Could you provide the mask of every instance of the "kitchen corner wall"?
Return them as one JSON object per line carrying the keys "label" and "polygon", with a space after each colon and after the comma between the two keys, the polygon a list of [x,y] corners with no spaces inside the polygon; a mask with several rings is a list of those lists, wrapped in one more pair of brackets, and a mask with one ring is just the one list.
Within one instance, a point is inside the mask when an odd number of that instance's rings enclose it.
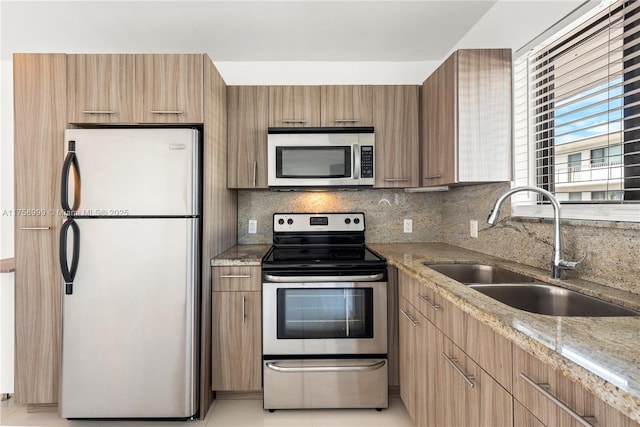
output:
{"label": "kitchen corner wall", "polygon": [[[505,203],[501,211],[499,224],[492,228],[488,227],[486,219],[497,198],[511,188],[508,183],[457,187],[444,195],[442,210],[442,232],[443,242],[533,266],[550,270],[553,247],[553,222],[548,220],[518,219],[510,218],[510,202]],[[562,228],[565,250],[565,259],[576,260],[582,257],[583,252],[587,251],[587,259],[573,272],[569,272],[569,276],[640,294],[640,264],[637,257],[640,252],[640,224],[590,221],[562,221]],[[469,237],[469,220],[478,220],[479,238]]]}
{"label": "kitchen corner wall", "polygon": [[[443,193],[406,193],[401,190],[360,190],[356,191],[302,192],[252,191],[238,191],[238,244],[270,244],[272,240],[272,217],[274,213],[300,212],[305,213],[337,212],[364,212],[366,224],[365,240],[370,243],[422,242],[436,242],[442,240],[442,217],[441,213]],[[413,219],[413,233],[403,233],[404,219]],[[257,234],[248,234],[248,222],[251,218],[257,220]]]}

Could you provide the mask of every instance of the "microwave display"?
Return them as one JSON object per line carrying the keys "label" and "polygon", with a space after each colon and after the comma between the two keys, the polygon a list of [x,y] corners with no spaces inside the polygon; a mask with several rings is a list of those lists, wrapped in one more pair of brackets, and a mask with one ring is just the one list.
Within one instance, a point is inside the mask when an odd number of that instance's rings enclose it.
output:
{"label": "microwave display", "polygon": [[276,147],[276,176],[279,178],[346,178],[351,177],[351,146],[338,146],[336,147]]}

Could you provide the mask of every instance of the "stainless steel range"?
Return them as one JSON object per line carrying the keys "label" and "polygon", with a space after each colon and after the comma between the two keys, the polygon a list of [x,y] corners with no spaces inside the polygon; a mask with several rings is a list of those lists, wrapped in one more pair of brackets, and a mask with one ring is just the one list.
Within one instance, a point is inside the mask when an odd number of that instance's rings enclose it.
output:
{"label": "stainless steel range", "polygon": [[363,213],[325,213],[321,214],[273,214],[273,245],[262,261],[263,283],[263,354],[264,407],[271,410],[290,408],[387,408],[388,404],[386,260],[371,252],[364,244],[365,219]]}

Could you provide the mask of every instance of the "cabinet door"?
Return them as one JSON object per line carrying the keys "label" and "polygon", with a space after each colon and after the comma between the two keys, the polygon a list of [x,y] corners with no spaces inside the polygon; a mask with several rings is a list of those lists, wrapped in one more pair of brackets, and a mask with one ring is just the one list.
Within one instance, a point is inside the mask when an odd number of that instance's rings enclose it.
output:
{"label": "cabinet door", "polygon": [[399,298],[399,313],[398,318],[399,328],[399,365],[400,387],[400,396],[412,420],[416,421],[416,397],[415,380],[416,376],[415,367],[415,361],[417,333],[417,321],[413,307],[402,297]]}
{"label": "cabinet door", "polygon": [[321,101],[321,126],[325,127],[346,126],[344,127],[365,126],[373,126],[373,87],[368,85],[342,85],[340,86],[322,86]]}
{"label": "cabinet door", "polygon": [[212,307],[212,365],[212,390],[258,390],[262,389],[261,338],[261,292],[213,292]]}
{"label": "cabinet door", "polygon": [[436,395],[437,391],[434,386],[436,375],[437,364],[439,355],[437,350],[442,346],[441,341],[443,337],[442,333],[422,315],[418,312],[417,316],[418,324],[416,328],[416,337],[415,372],[416,410],[416,427],[437,427],[436,410]]}
{"label": "cabinet door", "polygon": [[228,110],[228,187],[245,189],[262,188],[267,188],[267,139],[268,117],[268,86],[229,86],[227,90]]}
{"label": "cabinet door", "polygon": [[136,93],[142,93],[142,97],[137,108],[138,121],[142,123],[190,123],[197,124],[203,122],[203,55],[195,54],[142,54],[136,56]]}
{"label": "cabinet door", "polygon": [[39,404],[56,403],[58,398],[60,329],[60,305],[62,284],[58,262],[58,227],[63,218],[56,216],[59,206],[60,171],[62,167],[64,129],[66,122],[66,56],[57,54],[18,54],[13,56],[14,76],[14,126],[16,231],[15,236],[15,388],[16,400],[22,404]]}
{"label": "cabinet door", "polygon": [[135,83],[135,55],[93,54],[79,54],[77,55],[67,55],[68,79],[68,122],[73,123],[135,123],[134,109]]}
{"label": "cabinet door", "polygon": [[[521,402],[534,416],[547,426],[583,426],[575,418],[584,418],[594,426],[607,426],[636,427],[640,425],[595,396],[584,387],[570,380],[561,373],[548,366],[533,356],[518,347],[514,346],[513,355],[513,392],[514,398]],[[554,402],[554,398],[563,403],[564,407]]]}
{"label": "cabinet door", "polygon": [[374,86],[373,91],[375,137],[376,141],[375,188],[415,187],[419,186],[419,176],[420,172],[419,159],[419,86]]}
{"label": "cabinet door", "polygon": [[457,109],[456,90],[457,54],[453,53],[424,83],[422,89],[422,185],[427,186],[450,184],[456,182],[455,167],[456,119]]}
{"label": "cabinet door", "polygon": [[436,375],[437,389],[436,393],[437,409],[437,426],[513,426],[512,396],[462,351],[445,337],[440,355]]}
{"label": "cabinet door", "polygon": [[526,409],[521,403],[514,399],[514,427],[545,427],[545,425]]}
{"label": "cabinet door", "polygon": [[320,127],[320,86],[269,86],[269,127]]}

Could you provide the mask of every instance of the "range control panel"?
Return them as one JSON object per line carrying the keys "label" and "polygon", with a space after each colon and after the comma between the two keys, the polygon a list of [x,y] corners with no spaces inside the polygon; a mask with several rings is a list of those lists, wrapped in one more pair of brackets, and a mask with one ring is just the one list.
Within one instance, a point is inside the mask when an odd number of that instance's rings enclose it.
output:
{"label": "range control panel", "polygon": [[356,231],[361,232],[365,230],[365,222],[364,213],[318,213],[314,214],[304,213],[277,213],[273,215],[273,232],[294,232],[327,231],[334,232],[347,231],[352,232]]}

